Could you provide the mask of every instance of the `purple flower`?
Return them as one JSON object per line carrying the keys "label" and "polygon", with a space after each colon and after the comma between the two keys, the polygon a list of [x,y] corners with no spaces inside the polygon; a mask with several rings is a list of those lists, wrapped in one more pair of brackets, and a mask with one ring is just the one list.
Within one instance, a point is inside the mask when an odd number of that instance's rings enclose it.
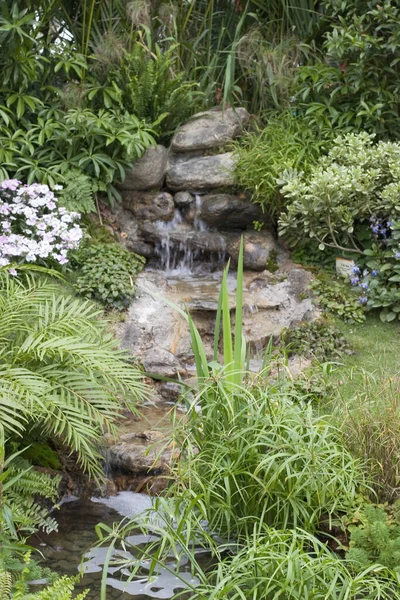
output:
{"label": "purple flower", "polygon": [[352,270],[353,273],[356,274],[360,273],[360,268],[358,266],[354,266]]}
{"label": "purple flower", "polygon": [[359,303],[362,305],[367,303],[368,299],[366,296],[360,296],[359,299]]}
{"label": "purple flower", "polygon": [[365,290],[368,290],[368,286],[369,287],[367,282],[363,282],[361,285],[361,288]]}
{"label": "purple flower", "polygon": [[371,271],[371,276],[374,277],[378,275],[378,271],[374,269]]}
{"label": "purple flower", "polygon": [[400,259],[400,251],[396,251],[395,253],[395,257],[396,259]]}
{"label": "purple flower", "polygon": [[12,269],[8,269],[10,270],[8,271],[10,275],[15,276],[19,275],[18,274],[16,269],[14,268],[10,268]]}
{"label": "purple flower", "polygon": [[355,276],[354,276],[350,278],[350,282],[352,286],[354,286],[358,284],[359,282],[359,277]]}

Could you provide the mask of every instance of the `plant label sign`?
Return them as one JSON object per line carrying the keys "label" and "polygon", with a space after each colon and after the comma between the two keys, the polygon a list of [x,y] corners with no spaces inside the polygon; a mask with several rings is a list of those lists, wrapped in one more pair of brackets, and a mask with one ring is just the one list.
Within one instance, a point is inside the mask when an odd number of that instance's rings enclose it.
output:
{"label": "plant label sign", "polygon": [[338,257],[337,259],[336,257],[336,273],[340,276],[347,278],[353,274],[353,270],[355,266],[356,266],[354,261],[352,260]]}

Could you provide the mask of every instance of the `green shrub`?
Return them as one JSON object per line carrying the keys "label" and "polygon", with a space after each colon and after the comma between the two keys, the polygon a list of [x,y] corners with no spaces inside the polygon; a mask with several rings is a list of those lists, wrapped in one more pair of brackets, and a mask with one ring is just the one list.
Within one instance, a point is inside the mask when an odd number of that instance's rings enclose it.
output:
{"label": "green shrub", "polygon": [[74,287],[78,294],[99,301],[107,307],[122,310],[128,307],[135,293],[135,278],[143,267],[145,262],[144,258],[127,250],[118,244],[93,244],[79,253],[78,261],[81,265]]}
{"label": "green shrub", "polygon": [[319,361],[323,362],[340,357],[351,352],[349,344],[347,340],[331,318],[325,317],[312,322],[304,322],[293,328],[284,330],[281,334],[282,343],[289,354],[298,354],[307,357],[315,358]]}
{"label": "green shrub", "polygon": [[323,46],[323,61],[299,67],[297,79],[297,106],[311,124],[317,123],[323,126],[344,127],[354,130],[363,130],[373,133],[377,133],[382,137],[400,137],[399,119],[400,80],[400,9],[397,2],[391,0],[380,2],[373,0],[325,0],[324,5],[328,25]]}
{"label": "green shrub", "polygon": [[399,213],[398,195],[400,188],[400,144],[385,142],[374,144],[372,135],[361,133],[338,137],[326,156],[321,157],[317,165],[308,173],[288,173],[282,189],[287,205],[287,211],[280,216],[280,234],[293,244],[308,239],[318,241],[321,250],[331,247],[354,256],[362,256],[364,249],[370,247],[373,237],[368,223],[371,217],[386,219],[395,218]]}
{"label": "green shrub", "polygon": [[360,571],[377,564],[399,572],[400,568],[400,505],[396,503],[390,507],[365,504],[356,515],[354,519],[358,523],[347,526],[350,532],[350,548],[346,554],[346,559],[349,563],[350,568]]}
{"label": "green shrub", "polygon": [[321,273],[318,278],[314,279],[309,285],[314,294],[318,305],[325,311],[349,323],[355,322],[360,323],[365,320],[365,314],[363,306],[360,302],[359,298],[345,281],[326,276]]}
{"label": "green shrub", "polygon": [[320,139],[315,130],[306,125],[304,121],[289,112],[276,115],[272,115],[266,127],[262,131],[250,132],[243,136],[240,141],[233,144],[237,160],[235,175],[237,184],[243,189],[251,191],[253,201],[258,203],[266,210],[274,214],[279,213],[284,205],[284,200],[281,195],[277,181],[285,170],[291,171],[299,171],[308,173],[312,165],[316,163],[323,149],[327,142]]}

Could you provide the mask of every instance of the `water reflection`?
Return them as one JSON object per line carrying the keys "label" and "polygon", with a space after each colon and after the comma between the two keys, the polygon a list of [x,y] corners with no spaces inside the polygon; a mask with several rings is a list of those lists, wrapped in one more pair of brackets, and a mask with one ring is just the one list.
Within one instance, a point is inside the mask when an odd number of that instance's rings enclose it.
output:
{"label": "water reflection", "polygon": [[[29,543],[42,553],[42,564],[61,574],[76,575],[81,567],[84,571],[84,576],[77,589],[90,587],[89,600],[99,600],[103,567],[108,547],[94,548],[97,538],[94,528],[100,521],[110,526],[127,516],[132,517],[151,506],[152,499],[147,495],[130,492],[122,492],[116,496],[105,499],[97,499],[68,501],[62,504],[56,516],[59,526],[59,531],[48,534],[36,534]],[[149,562],[144,559],[141,563],[140,575],[128,584],[129,570],[129,563],[135,561],[134,547],[155,541],[157,537],[138,534],[127,538],[127,550],[116,549],[113,554],[113,560],[107,570],[107,600],[147,600],[151,598],[169,599],[173,597],[174,593],[187,587],[186,581],[191,587],[199,582],[191,576],[186,560],[180,561],[178,578],[173,572],[176,567],[176,563],[172,556],[150,579],[148,575]]]}

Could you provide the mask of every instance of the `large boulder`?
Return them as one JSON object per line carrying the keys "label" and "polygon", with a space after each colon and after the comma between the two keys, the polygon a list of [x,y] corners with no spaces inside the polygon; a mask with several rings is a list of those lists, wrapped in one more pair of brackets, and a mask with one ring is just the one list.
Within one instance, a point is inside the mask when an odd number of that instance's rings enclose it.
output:
{"label": "large boulder", "polygon": [[209,194],[202,197],[201,202],[200,214],[199,215],[203,222],[210,226],[215,227],[220,230],[241,229],[245,229],[255,221],[264,219],[264,216],[258,206],[250,201],[244,196],[238,196],[230,194],[224,194]]}
{"label": "large boulder", "polygon": [[172,195],[166,192],[156,194],[149,192],[145,192],[129,190],[125,190],[122,195],[122,201],[124,208],[130,211],[140,222],[145,221],[170,221],[174,218],[175,207]]}
{"label": "large boulder", "polygon": [[[243,256],[244,268],[255,271],[262,271],[266,269],[268,261],[271,257],[271,252],[273,252],[272,256],[276,255],[279,249],[275,236],[270,232],[266,231],[257,232],[255,231],[244,232],[244,254]],[[240,243],[240,235],[228,233],[225,235],[226,243],[226,250],[235,263],[238,259]]]}
{"label": "large boulder", "polygon": [[224,187],[231,187],[234,183],[234,172],[236,161],[232,152],[215,155],[200,157],[190,157],[175,155],[171,157],[167,172],[167,187],[174,191],[185,190],[195,191],[208,190]]}
{"label": "large boulder", "polygon": [[245,108],[230,108],[224,111],[216,109],[205,112],[196,114],[190,121],[181,126],[175,134],[171,143],[171,147],[174,152],[188,152],[221,147],[239,135],[244,126],[248,123],[250,116]]}
{"label": "large boulder", "polygon": [[134,165],[131,169],[126,172],[125,181],[118,186],[123,190],[141,190],[158,189],[162,187],[165,177],[168,159],[168,149],[161,145],[150,146],[145,153]]}

